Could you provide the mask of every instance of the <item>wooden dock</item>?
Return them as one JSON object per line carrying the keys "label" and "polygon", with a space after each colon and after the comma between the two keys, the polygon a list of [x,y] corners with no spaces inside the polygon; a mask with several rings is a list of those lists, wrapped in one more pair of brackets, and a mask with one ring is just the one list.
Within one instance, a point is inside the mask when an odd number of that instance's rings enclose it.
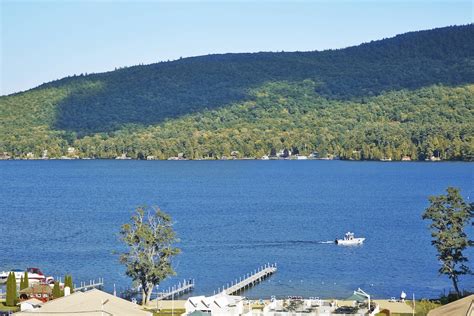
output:
{"label": "wooden dock", "polygon": [[192,291],[194,289],[195,285],[194,279],[189,279],[191,280],[184,280],[162,292],[156,293],[156,300],[159,300],[174,299],[182,295]]}
{"label": "wooden dock", "polygon": [[81,282],[79,287],[76,287],[74,284],[74,291],[86,291],[95,288],[101,289],[104,285],[104,280],[103,278],[99,278],[96,282],[96,280],[90,280],[89,283],[85,282]]}
{"label": "wooden dock", "polygon": [[241,292],[259,283],[273,274],[277,271],[277,267],[276,263],[274,264],[267,264],[262,266],[250,273],[248,273],[238,279],[236,279],[229,284],[225,285],[221,288],[218,289],[218,292],[225,291],[226,294],[230,295]]}

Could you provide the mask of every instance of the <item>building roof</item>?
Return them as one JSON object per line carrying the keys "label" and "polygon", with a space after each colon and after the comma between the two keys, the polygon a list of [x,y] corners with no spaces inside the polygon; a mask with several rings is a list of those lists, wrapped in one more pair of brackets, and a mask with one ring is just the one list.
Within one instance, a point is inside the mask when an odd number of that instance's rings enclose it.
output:
{"label": "building roof", "polygon": [[42,307],[34,310],[21,312],[14,315],[22,316],[29,315],[40,312],[42,316],[64,316],[76,314],[91,315],[99,315],[130,316],[151,316],[153,313],[142,310],[140,306],[118,297],[96,289],[93,289],[86,292],[76,292],[70,295],[53,300],[43,304]]}
{"label": "building roof", "polygon": [[217,309],[222,309],[235,306],[241,301],[243,300],[243,297],[230,295],[224,291],[209,297],[201,296],[197,296],[188,298],[188,302],[192,305],[195,310],[205,311]]}
{"label": "building roof", "polygon": [[458,300],[442,306],[429,311],[428,316],[469,316],[474,314],[474,294]]}
{"label": "building roof", "polygon": [[210,297],[209,300],[219,308],[223,308],[229,306],[234,306],[239,302],[243,300],[244,299],[240,296],[236,296],[227,294],[224,290],[222,292]]}
{"label": "building roof", "polygon": [[190,297],[188,298],[188,302],[197,310],[209,310],[210,307],[207,298],[204,296],[196,296],[194,297]]}
{"label": "building roof", "polygon": [[51,295],[52,293],[52,288],[47,284],[33,284],[33,285],[20,291],[19,292],[20,294],[45,293]]}
{"label": "building roof", "polygon": [[363,302],[367,300],[367,298],[361,295],[355,293],[353,294],[349,297],[344,300],[348,301],[352,301]]}
{"label": "building roof", "polygon": [[44,302],[35,298],[33,298],[23,301],[20,302],[16,305],[19,305],[23,303],[27,303],[32,305],[35,306],[43,305],[44,303]]}

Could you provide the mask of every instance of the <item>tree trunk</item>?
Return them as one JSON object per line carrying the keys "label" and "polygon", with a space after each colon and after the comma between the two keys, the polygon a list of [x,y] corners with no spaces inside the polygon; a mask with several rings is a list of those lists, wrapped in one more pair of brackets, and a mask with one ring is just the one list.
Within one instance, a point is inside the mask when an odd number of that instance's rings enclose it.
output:
{"label": "tree trunk", "polygon": [[147,284],[144,286],[142,286],[142,306],[147,306],[150,301],[152,293],[153,287],[153,285],[151,284]]}
{"label": "tree trunk", "polygon": [[454,275],[452,279],[454,288],[456,292],[458,300],[461,296],[461,295],[460,291],[458,287],[458,280],[456,275]]}
{"label": "tree trunk", "polygon": [[153,285],[151,285],[147,294],[146,305],[150,302],[153,288]]}
{"label": "tree trunk", "polygon": [[142,287],[142,306],[145,306],[147,302],[146,303],[147,296],[147,292],[146,292],[144,287]]}

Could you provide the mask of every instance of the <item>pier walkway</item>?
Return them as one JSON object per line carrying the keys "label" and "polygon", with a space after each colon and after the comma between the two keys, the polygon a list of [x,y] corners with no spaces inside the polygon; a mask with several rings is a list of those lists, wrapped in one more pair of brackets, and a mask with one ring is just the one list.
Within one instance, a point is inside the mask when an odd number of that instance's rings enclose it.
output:
{"label": "pier walkway", "polygon": [[189,279],[191,280],[183,280],[183,282],[180,282],[176,285],[168,288],[166,291],[157,293],[157,296],[155,300],[159,300],[174,299],[186,293],[190,292],[194,289],[195,285],[194,279]]}
{"label": "pier walkway", "polygon": [[277,268],[276,262],[275,264],[267,264],[258,268],[252,272],[247,274],[240,278],[233,281],[229,284],[229,283],[221,289],[219,287],[218,292],[225,291],[226,294],[231,295],[240,292],[253,286],[259,283],[276,272]]}
{"label": "pier walkway", "polygon": [[101,289],[104,285],[104,280],[103,278],[99,278],[96,283],[96,280],[90,280],[89,283],[85,282],[81,282],[79,287],[74,286],[74,291],[86,291],[95,288]]}

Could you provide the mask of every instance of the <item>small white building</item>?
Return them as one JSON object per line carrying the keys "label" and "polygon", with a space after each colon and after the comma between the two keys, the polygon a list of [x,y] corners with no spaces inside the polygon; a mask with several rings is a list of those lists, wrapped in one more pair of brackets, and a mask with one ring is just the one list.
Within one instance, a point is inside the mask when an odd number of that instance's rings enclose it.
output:
{"label": "small white building", "polygon": [[208,297],[204,296],[200,296],[190,297],[185,304],[185,309],[186,311],[184,315],[189,315],[196,311],[218,316],[223,315],[236,315],[234,316],[242,315],[244,308],[243,297],[238,296],[229,295],[224,291],[213,296]]}

